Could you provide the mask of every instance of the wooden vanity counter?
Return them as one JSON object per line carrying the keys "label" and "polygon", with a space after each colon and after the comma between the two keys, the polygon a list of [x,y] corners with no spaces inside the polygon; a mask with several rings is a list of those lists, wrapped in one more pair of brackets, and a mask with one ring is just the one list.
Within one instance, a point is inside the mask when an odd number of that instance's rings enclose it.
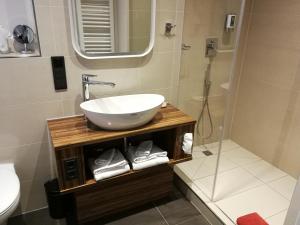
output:
{"label": "wooden vanity counter", "polygon": [[[194,133],[194,128],[196,121],[170,104],[160,110],[151,122],[141,127],[135,129],[119,131],[95,130],[87,128],[87,121],[84,116],[78,116],[59,119],[49,120],[48,125],[52,148],[56,158],[57,176],[61,193],[71,195],[74,200],[74,212],[73,221],[68,224],[81,224],[128,209],[135,207],[140,205],[166,196],[172,192],[173,180],[173,165],[180,162],[191,160],[192,156],[184,153],[182,149],[183,137],[185,133]],[[106,179],[96,182],[92,174],[87,165],[88,159],[96,156],[97,148],[106,149],[115,147],[124,153],[128,143],[136,144],[149,139],[153,140],[154,144],[168,152],[169,163],[148,168],[141,170],[132,170],[124,174]]]}
{"label": "wooden vanity counter", "polygon": [[63,149],[67,147],[74,146],[72,147],[79,146],[97,143],[135,135],[169,129],[180,126],[185,125],[195,125],[195,120],[173,106],[168,103],[168,106],[160,110],[151,122],[141,127],[135,129],[122,131],[111,131],[103,130],[97,131],[87,128],[87,121],[84,116],[78,116],[66,118],[51,120],[48,121],[48,125],[52,142],[53,147],[55,151]]}

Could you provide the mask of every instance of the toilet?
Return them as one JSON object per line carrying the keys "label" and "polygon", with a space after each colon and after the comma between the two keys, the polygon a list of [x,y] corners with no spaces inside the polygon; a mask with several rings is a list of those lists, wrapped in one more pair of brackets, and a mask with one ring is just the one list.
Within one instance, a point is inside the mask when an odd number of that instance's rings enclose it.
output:
{"label": "toilet", "polygon": [[16,209],[19,203],[20,195],[20,184],[19,179],[15,171],[14,166],[13,164],[0,164],[0,225],[4,225],[6,224],[8,219],[13,213]]}

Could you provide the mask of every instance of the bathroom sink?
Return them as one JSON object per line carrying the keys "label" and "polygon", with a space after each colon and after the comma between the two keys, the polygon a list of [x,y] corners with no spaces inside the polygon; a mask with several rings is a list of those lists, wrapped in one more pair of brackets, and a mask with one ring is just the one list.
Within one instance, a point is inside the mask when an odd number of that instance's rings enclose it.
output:
{"label": "bathroom sink", "polygon": [[84,102],[80,106],[87,118],[93,123],[101,128],[109,130],[120,130],[129,129],[141,126],[149,122],[156,114],[165,100],[163,96],[155,94],[139,94],[135,95],[128,95],[112,97],[101,98]]}

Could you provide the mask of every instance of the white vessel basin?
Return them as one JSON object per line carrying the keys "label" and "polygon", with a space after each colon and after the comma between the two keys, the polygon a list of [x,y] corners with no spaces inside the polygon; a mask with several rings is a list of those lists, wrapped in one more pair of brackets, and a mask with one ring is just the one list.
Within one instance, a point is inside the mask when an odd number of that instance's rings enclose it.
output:
{"label": "white vessel basin", "polygon": [[163,96],[155,94],[139,94],[135,95],[131,95],[111,97],[102,98],[83,102],[80,106],[87,118],[93,123],[101,128],[112,130],[120,130],[129,129],[141,126],[149,122],[156,114],[165,100]]}

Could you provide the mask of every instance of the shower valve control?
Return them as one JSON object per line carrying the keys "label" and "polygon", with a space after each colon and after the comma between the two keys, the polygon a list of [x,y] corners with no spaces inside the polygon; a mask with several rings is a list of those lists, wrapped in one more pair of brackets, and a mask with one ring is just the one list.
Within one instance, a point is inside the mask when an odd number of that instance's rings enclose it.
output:
{"label": "shower valve control", "polygon": [[208,57],[215,57],[217,54],[218,42],[218,38],[207,38],[206,41],[206,49],[205,56]]}

